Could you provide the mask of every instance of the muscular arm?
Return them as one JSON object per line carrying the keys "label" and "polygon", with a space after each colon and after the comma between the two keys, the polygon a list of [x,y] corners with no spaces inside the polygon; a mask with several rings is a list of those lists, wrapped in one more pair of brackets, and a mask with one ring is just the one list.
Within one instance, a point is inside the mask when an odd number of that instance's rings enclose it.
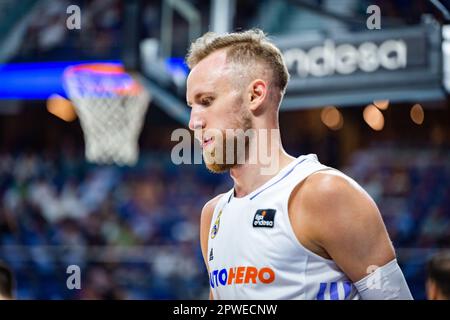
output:
{"label": "muscular arm", "polygon": [[[200,221],[200,241],[202,253],[205,265],[208,271],[209,276],[209,269],[207,257],[208,257],[207,251],[208,247],[208,239],[211,221],[214,211],[216,205],[220,198],[221,198],[222,194],[217,196],[205,204],[202,210]],[[210,289],[209,299],[213,301],[213,295]]]}
{"label": "muscular arm", "polygon": [[356,282],[367,276],[370,266],[383,266],[395,258],[395,253],[378,208],[371,198],[357,183],[338,171],[325,171],[314,174],[296,188],[292,194],[289,209],[289,213],[294,232],[301,243],[310,250],[326,258],[331,258],[352,281]]}

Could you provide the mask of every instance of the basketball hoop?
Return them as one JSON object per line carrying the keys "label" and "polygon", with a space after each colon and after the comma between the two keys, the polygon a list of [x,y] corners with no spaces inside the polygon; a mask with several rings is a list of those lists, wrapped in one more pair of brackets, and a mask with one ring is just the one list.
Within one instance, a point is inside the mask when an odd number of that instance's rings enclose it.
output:
{"label": "basketball hoop", "polygon": [[101,164],[133,165],[137,162],[139,153],[138,140],[143,125],[144,118],[150,99],[150,95],[131,75],[127,74],[121,64],[109,63],[96,63],[92,64],[75,65],[65,69],[63,77],[63,84],[68,95],[74,105],[81,124],[85,140],[85,153],[87,161]]}

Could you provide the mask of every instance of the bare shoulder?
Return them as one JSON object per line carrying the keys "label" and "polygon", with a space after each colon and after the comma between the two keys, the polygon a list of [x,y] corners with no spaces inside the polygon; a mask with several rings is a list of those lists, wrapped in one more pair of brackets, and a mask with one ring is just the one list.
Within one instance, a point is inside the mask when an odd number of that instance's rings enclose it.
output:
{"label": "bare shoulder", "polygon": [[[344,217],[338,217],[336,213],[341,211],[340,208],[358,207],[359,210],[351,211],[356,214],[367,215],[378,214],[378,210],[375,203],[368,193],[355,181],[340,171],[334,170],[327,170],[314,173],[310,176],[294,190],[291,199],[292,205],[295,207],[299,206],[307,212],[313,213],[317,217],[318,215],[324,218],[341,218],[352,219],[356,217],[350,216],[347,210]],[[333,212],[333,214],[328,213]]]}
{"label": "bare shoulder", "polygon": [[294,190],[291,196],[289,212],[294,231],[299,240],[307,243],[314,252],[333,259],[347,274],[352,280],[359,279],[365,274],[368,265],[383,265],[394,258],[395,254],[378,207],[368,193],[355,181],[341,172],[334,170],[327,170],[318,172],[310,176]]}

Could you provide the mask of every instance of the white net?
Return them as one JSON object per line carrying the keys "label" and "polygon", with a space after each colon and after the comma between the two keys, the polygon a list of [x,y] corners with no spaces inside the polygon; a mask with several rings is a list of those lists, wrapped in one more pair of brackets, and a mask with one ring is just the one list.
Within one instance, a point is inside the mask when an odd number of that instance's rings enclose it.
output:
{"label": "white net", "polygon": [[150,99],[150,94],[139,85],[136,80],[117,66],[100,65],[76,65],[65,70],[63,83],[67,93],[74,106],[83,130],[85,141],[85,153],[87,161],[102,164],[134,165],[137,161],[139,153],[138,140],[144,121],[145,115]]}

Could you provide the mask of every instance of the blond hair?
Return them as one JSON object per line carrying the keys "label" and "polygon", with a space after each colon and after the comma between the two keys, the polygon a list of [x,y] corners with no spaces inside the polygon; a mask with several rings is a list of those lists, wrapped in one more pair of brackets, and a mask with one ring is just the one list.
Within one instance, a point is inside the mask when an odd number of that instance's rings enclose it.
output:
{"label": "blond hair", "polygon": [[255,63],[261,64],[265,71],[268,69],[271,75],[272,84],[280,90],[281,96],[285,92],[287,84],[289,80],[289,74],[280,51],[275,45],[271,43],[264,33],[258,29],[252,29],[247,31],[230,33],[222,35],[212,32],[208,32],[191,44],[186,60],[188,65],[191,69],[202,60],[214,52],[222,49],[226,49],[227,61],[244,66],[250,67],[255,71]]}

